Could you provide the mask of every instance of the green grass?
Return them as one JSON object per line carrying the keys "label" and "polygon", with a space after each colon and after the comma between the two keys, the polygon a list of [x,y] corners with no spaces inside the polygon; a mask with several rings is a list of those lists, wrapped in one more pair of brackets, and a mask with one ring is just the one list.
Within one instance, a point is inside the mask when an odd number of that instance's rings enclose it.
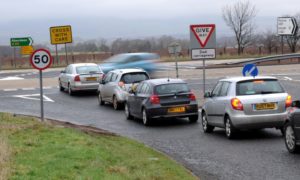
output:
{"label": "green grass", "polygon": [[[114,179],[112,180],[124,179],[197,179],[180,165],[161,154],[149,148],[144,145],[123,137],[85,133],[75,129],[61,127],[39,122],[31,118],[17,117],[4,113],[0,113],[0,145],[5,144],[9,146],[0,146],[0,168],[6,168],[5,172],[0,172],[0,177],[10,179]],[[7,158],[1,158],[4,154]]]}

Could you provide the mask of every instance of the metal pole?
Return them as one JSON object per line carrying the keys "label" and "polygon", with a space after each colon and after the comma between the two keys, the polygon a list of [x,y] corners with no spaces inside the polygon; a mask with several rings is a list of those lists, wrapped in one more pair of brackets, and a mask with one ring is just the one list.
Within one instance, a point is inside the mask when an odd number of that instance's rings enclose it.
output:
{"label": "metal pole", "polygon": [[13,65],[16,69],[16,48],[14,46],[13,59]]}
{"label": "metal pole", "polygon": [[205,74],[205,59],[203,59],[203,94],[205,94],[205,88],[206,90],[205,86],[205,82],[206,84],[205,79],[206,79]]}
{"label": "metal pole", "polygon": [[68,62],[67,49],[67,44],[65,42],[65,50],[66,56],[65,54],[66,58],[67,66],[69,63]]}
{"label": "metal pole", "polygon": [[179,78],[178,66],[178,62],[177,53],[175,53],[175,57],[176,67],[176,78]]}
{"label": "metal pole", "polygon": [[44,121],[44,111],[43,96],[43,89],[42,74],[42,70],[39,70],[40,80],[40,97],[41,111],[41,121]]}
{"label": "metal pole", "polygon": [[57,65],[59,65],[59,59],[58,55],[57,44],[55,45],[56,51],[56,57]]}
{"label": "metal pole", "polygon": [[283,54],[284,49],[283,45],[284,46],[283,40],[283,36],[281,36],[281,54]]}

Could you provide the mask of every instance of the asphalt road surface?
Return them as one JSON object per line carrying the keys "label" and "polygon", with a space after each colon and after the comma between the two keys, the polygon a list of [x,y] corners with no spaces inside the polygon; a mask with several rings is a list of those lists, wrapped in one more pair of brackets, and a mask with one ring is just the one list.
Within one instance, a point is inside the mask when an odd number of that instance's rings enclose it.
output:
{"label": "asphalt road surface", "polygon": [[[204,134],[201,127],[201,123],[191,124],[185,119],[162,119],[158,121],[151,127],[145,127],[139,120],[126,120],[123,110],[119,111],[114,111],[111,105],[99,106],[96,95],[92,93],[81,93],[72,97],[64,92],[60,92],[56,85],[44,90],[45,100],[45,116],[49,118],[97,127],[103,129],[138,140],[158,150],[167,154],[179,162],[183,164],[195,174],[202,179],[281,179],[299,179],[300,175],[299,165],[300,163],[300,155],[293,155],[288,153],[285,147],[283,139],[279,130],[272,129],[268,129],[257,131],[247,131],[239,133],[239,137],[234,140],[228,140],[223,129],[217,129],[211,134]],[[35,88],[22,89],[22,88],[7,91],[3,86],[0,91],[0,111],[13,113],[39,116],[40,112],[40,105],[38,100],[39,90]],[[300,99],[300,75],[287,69],[285,74],[278,74],[276,75],[289,93],[296,99]],[[201,77],[194,77],[187,76],[187,81],[195,91],[201,90],[203,85]],[[219,78],[214,77],[207,80],[206,88],[212,88]],[[0,81],[0,87],[6,81]],[[230,70],[222,70],[228,72]]]}

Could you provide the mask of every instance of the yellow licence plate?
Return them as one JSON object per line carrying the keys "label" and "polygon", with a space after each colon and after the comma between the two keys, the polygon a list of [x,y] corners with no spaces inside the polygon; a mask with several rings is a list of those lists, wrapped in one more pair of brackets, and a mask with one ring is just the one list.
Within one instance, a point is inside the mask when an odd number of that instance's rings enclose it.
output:
{"label": "yellow licence plate", "polygon": [[97,81],[97,78],[95,77],[86,77],[86,81]]}
{"label": "yellow licence plate", "polygon": [[185,107],[172,107],[174,108],[169,108],[168,111],[168,113],[178,113],[185,112]]}
{"label": "yellow licence plate", "polygon": [[261,104],[256,104],[255,106],[256,110],[264,110],[275,109],[276,105],[275,107],[275,103],[259,103]]}

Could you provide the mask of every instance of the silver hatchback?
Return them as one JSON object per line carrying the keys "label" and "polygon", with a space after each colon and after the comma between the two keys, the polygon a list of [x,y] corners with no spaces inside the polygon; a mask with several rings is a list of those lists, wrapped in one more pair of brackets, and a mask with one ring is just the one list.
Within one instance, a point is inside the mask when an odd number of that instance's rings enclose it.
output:
{"label": "silver hatchback", "polygon": [[205,101],[202,110],[202,124],[204,132],[208,133],[213,131],[214,127],[225,128],[227,138],[232,138],[238,129],[253,129],[272,128],[274,127],[282,130],[287,114],[287,108],[291,106],[292,100],[290,94],[289,96],[275,77],[264,77],[238,77],[219,80],[212,92],[206,92],[205,95],[206,100]]}
{"label": "silver hatchback", "polygon": [[133,88],[131,87],[136,85],[140,82],[149,79],[149,76],[145,70],[141,69],[136,69],[132,68],[134,69],[119,69],[108,72],[100,83],[98,89],[98,97],[99,105],[104,105],[105,101],[106,102],[112,103],[115,110],[121,109],[126,101],[129,94],[129,91]]}

